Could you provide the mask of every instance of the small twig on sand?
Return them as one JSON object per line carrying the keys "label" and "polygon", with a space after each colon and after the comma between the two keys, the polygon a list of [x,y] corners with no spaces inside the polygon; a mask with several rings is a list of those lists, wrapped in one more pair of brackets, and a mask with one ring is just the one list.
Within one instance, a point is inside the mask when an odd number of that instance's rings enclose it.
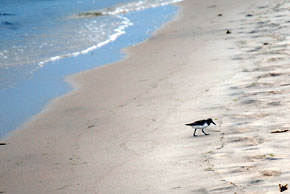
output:
{"label": "small twig on sand", "polygon": [[283,130],[279,130],[273,131],[270,133],[284,133],[290,131],[287,129]]}

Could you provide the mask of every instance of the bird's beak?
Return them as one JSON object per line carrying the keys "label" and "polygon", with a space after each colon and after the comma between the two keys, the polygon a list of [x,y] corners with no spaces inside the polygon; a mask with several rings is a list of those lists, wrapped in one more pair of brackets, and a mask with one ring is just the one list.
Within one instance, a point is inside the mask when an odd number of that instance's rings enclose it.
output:
{"label": "bird's beak", "polygon": [[213,121],[211,122],[215,125],[216,125]]}

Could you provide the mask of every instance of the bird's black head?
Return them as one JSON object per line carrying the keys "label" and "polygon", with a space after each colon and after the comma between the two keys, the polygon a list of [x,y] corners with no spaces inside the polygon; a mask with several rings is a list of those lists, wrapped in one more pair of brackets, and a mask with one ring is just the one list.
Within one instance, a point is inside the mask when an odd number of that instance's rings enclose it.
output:
{"label": "bird's black head", "polygon": [[208,118],[207,121],[209,124],[211,123],[215,125],[216,125],[211,118]]}

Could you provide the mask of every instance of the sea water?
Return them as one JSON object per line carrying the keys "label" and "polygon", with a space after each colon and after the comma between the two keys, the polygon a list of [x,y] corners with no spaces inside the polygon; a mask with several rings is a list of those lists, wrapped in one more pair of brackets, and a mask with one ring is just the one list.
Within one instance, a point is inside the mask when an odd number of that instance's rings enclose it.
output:
{"label": "sea water", "polygon": [[71,90],[71,86],[63,81],[65,76],[119,60],[124,57],[120,49],[145,41],[157,29],[163,24],[171,19],[177,13],[177,8],[171,4],[181,0],[60,0],[0,0],[0,115],[0,137],[3,137],[16,128],[32,116],[40,112],[48,101]]}

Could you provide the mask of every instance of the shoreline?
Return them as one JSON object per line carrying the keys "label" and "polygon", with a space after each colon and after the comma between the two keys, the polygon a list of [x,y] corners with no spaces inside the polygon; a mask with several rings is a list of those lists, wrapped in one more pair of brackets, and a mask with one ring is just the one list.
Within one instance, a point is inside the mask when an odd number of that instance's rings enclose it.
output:
{"label": "shoreline", "polygon": [[[135,24],[126,29],[126,33],[113,42],[93,51],[93,52],[81,55],[61,59],[47,64],[31,75],[31,78],[27,79],[13,87],[0,90],[1,101],[0,102],[3,112],[0,118],[0,139],[1,139],[20,128],[33,117],[45,109],[46,106],[55,98],[64,95],[74,89],[72,86],[64,80],[67,76],[94,68],[100,66],[116,62],[125,57],[122,49],[134,44],[138,44],[146,40],[155,29],[172,18],[176,12],[176,7],[169,5],[168,6],[158,7],[126,14],[125,16],[129,18]],[[160,17],[161,18],[155,19],[159,13]],[[143,21],[145,17],[147,20]],[[152,23],[154,20],[154,26]]]}
{"label": "shoreline", "polygon": [[[272,4],[260,0],[254,1],[218,1],[194,2],[187,0],[177,4],[181,7],[178,16],[159,30],[147,41],[126,49],[127,57],[121,61],[70,76],[68,81],[78,88],[67,95],[57,98],[45,111],[8,139],[8,145],[0,148],[0,162],[3,167],[0,171],[0,190],[9,193],[93,193],[157,193],[251,193],[260,192],[273,193],[278,192],[278,184],[285,184],[289,179],[287,137],[288,133],[273,134],[275,127],[281,125],[283,129],[289,127],[282,114],[287,114],[286,108],[282,109],[279,103],[287,107],[287,84],[285,80],[288,75],[287,71],[282,72],[287,59],[286,47],[288,38],[275,29],[284,29],[288,26],[270,25],[278,10],[281,18],[286,18],[287,2],[279,0]],[[183,125],[187,122],[212,117],[218,126],[204,130],[211,134],[205,137],[198,132],[196,138],[192,138],[192,129]],[[278,33],[265,43],[258,38],[266,37],[266,30]],[[260,24],[267,29],[251,33]],[[282,111],[277,117],[272,111]],[[267,47],[256,48],[262,43]],[[279,34],[282,39],[275,39]],[[226,34],[227,29],[233,33]]]}

